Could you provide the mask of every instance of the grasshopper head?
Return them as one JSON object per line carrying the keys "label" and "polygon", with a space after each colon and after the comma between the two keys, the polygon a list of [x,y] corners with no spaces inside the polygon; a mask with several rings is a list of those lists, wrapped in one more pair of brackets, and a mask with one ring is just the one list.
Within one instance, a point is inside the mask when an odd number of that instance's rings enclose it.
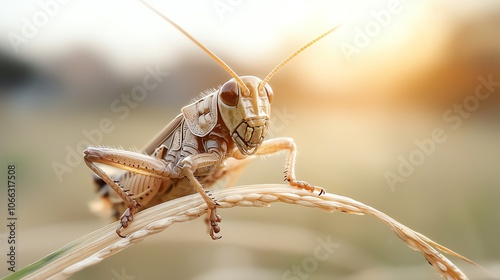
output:
{"label": "grasshopper head", "polygon": [[[142,2],[149,8],[171,24],[188,38],[196,44],[218,63],[227,73],[233,77],[220,88],[218,94],[218,106],[219,112],[224,123],[229,130],[232,138],[241,153],[246,155],[250,155],[254,154],[262,143],[267,133],[270,117],[270,102],[272,101],[273,93],[271,87],[267,84],[273,76],[285,65],[297,55],[319,40],[333,31],[336,27],[331,29],[308,43],[296,51],[285,59],[279,64],[262,80],[253,76],[245,76],[239,77],[231,68],[212,52],[195,39],[187,32],[170,19],[148,4]],[[203,128],[196,134],[200,136],[207,134],[207,124],[203,122]],[[194,118],[192,123],[197,123]],[[191,109],[185,109],[189,113]],[[197,113],[205,114],[205,111]]]}
{"label": "grasshopper head", "polygon": [[267,83],[261,87],[262,80],[254,76],[242,76],[241,78],[247,89],[242,88],[234,78],[225,83],[219,90],[218,99],[218,105],[220,114],[224,123],[229,130],[232,138],[241,153],[246,155],[250,155],[254,154],[262,143],[267,133],[270,118],[271,108],[270,104],[273,97],[273,93],[271,88]]}

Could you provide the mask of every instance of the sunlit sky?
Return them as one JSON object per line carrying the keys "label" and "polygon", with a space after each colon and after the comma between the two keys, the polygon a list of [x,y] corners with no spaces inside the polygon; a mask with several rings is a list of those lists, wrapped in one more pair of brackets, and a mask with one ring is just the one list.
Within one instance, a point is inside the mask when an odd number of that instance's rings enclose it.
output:
{"label": "sunlit sky", "polygon": [[[334,37],[325,40],[338,40],[347,34],[352,34],[352,26],[362,27],[373,18],[372,11],[388,10],[388,1],[317,1],[201,1],[196,5],[189,1],[149,1],[149,2],[189,32],[200,41],[216,52],[223,52],[222,57],[238,57],[238,61],[243,63],[254,60],[255,56],[268,54],[278,51],[280,47],[280,41],[293,39],[297,44],[305,43],[332,27],[342,23],[342,27]],[[51,53],[60,53],[76,45],[91,46],[100,50],[119,68],[125,71],[135,65],[154,59],[176,59],[176,52],[164,50],[167,43],[170,48],[196,48],[183,35],[144,6],[138,1],[98,0],[80,1],[73,0],[65,4],[59,4],[52,17],[42,26],[38,28],[36,35],[25,44],[20,45],[19,57],[42,57]],[[32,22],[37,14],[44,10],[37,1],[1,3],[0,29],[4,50],[14,51],[8,38],[9,33],[21,34],[26,18]],[[413,4],[393,2],[406,14],[419,12]],[[389,28],[394,32],[404,30],[405,26],[392,24]],[[386,36],[390,38],[405,39],[400,36]],[[279,60],[287,54],[275,59]],[[393,15],[396,19],[399,14]]]}
{"label": "sunlit sky", "polygon": [[[409,1],[388,0],[360,1],[253,1],[221,0],[192,2],[149,0],[150,4],[174,21],[216,54],[240,75],[253,75],[263,77],[284,58],[308,42],[331,28],[340,24],[340,28],[316,44],[293,61],[301,72],[311,74],[308,78],[310,84],[334,84],[347,83],[341,89],[328,91],[329,95],[350,94],[344,89],[352,86],[352,79],[341,77],[355,74],[356,81],[364,77],[374,76],[373,69],[377,67],[377,74],[387,74],[384,81],[392,86],[396,82],[426,71],[440,62],[450,47],[449,42],[459,24],[469,18],[477,17],[477,11],[487,11],[491,1]],[[35,24],[34,36],[18,46],[18,53],[14,51],[12,35],[21,36],[27,28],[27,22],[32,23],[40,20],[40,15],[47,17],[46,9],[39,1],[7,2],[0,3],[0,40],[2,50],[13,56],[50,65],[57,58],[70,57],[75,50],[82,49],[99,55],[114,72],[126,79],[143,71],[145,65],[167,62],[172,65],[177,65],[189,58],[194,58],[203,63],[215,63],[181,33],[137,0],[121,1],[115,0],[101,1],[93,0],[85,1],[69,0],[64,5],[54,0],[49,0],[51,14],[43,24]],[[378,94],[385,94],[392,90],[380,89]],[[353,46],[358,53],[346,54]],[[246,73],[242,68],[256,70]]]}
{"label": "sunlit sky", "polygon": [[[283,59],[321,34],[341,23],[341,27],[299,55],[280,71],[270,83],[276,95],[272,110],[276,129],[270,137],[293,137],[298,146],[297,177],[335,192],[368,203],[474,260],[492,260],[492,266],[498,267],[498,226],[490,222],[498,218],[499,178],[498,95],[493,95],[461,118],[453,109],[474,97],[481,76],[489,80],[499,57],[498,13],[489,18],[493,5],[500,7],[499,0],[310,0],[274,0],[270,1],[220,0],[198,1],[146,0],[216,54],[239,74],[263,77]],[[140,148],[201,92],[225,82],[229,78],[210,57],[180,32],[137,0],[65,0],[30,0],[18,1],[0,0],[0,59],[24,60],[34,75],[25,85],[12,89],[0,88],[0,113],[4,119],[0,160],[17,162],[23,184],[20,209],[23,213],[23,246],[19,246],[21,263],[34,261],[91,230],[81,219],[93,219],[88,210],[88,202],[95,198],[90,171],[81,160],[60,182],[52,167],[54,162],[66,162],[89,138],[86,132],[97,130],[102,120],[112,119],[114,129],[90,144],[98,146]],[[224,238],[234,238],[250,243],[241,247],[253,257],[250,261],[260,265],[262,260],[292,256],[286,250],[278,254],[268,250],[252,251],[258,243],[231,232],[231,223],[243,218],[243,228],[236,223],[236,229],[246,234],[254,230],[273,240],[287,242],[280,231],[262,232],[261,225],[291,225],[291,229],[312,231],[303,240],[312,241],[317,234],[336,235],[349,255],[337,254],[340,265],[331,267],[343,274],[353,270],[352,262],[361,266],[360,273],[382,266],[396,266],[398,273],[415,272],[415,266],[402,270],[404,264],[423,264],[429,273],[435,273],[416,252],[398,253],[397,237],[370,224],[369,218],[361,220],[340,215],[338,220],[325,222],[323,216],[274,207],[266,217],[246,213],[224,220]],[[189,254],[180,258],[176,253],[166,262],[177,270],[193,275],[202,275],[203,265],[192,270],[186,256],[199,257],[200,250],[212,250],[191,238],[205,229],[200,221],[188,236],[181,229],[178,239],[162,238]],[[158,66],[169,75],[136,107],[120,101],[130,112],[124,119],[113,110],[115,100],[122,101],[150,74],[145,68]],[[383,174],[399,171],[404,161],[424,148],[419,143],[428,143],[438,127],[447,133],[446,143],[434,141],[431,156],[428,152],[413,173],[391,191]],[[242,174],[241,183],[281,182],[284,156],[260,161]],[[164,270],[164,265],[137,265],[133,253],[89,272],[102,271],[99,278],[110,279],[110,268],[135,267],[154,273]],[[32,23],[31,36],[14,49],[11,36],[23,36]],[[448,112],[464,123],[459,129],[454,129],[443,115]],[[349,58],[343,51],[347,45],[360,51]],[[279,270],[294,262],[262,266]],[[302,240],[290,240],[282,246],[293,248]],[[43,219],[32,215],[41,209],[46,212]],[[50,234],[38,234],[37,228],[50,229]],[[207,263],[213,271],[224,267]],[[38,241],[55,234],[62,237]],[[51,3],[49,9],[39,3]],[[179,244],[176,240],[190,240]]]}

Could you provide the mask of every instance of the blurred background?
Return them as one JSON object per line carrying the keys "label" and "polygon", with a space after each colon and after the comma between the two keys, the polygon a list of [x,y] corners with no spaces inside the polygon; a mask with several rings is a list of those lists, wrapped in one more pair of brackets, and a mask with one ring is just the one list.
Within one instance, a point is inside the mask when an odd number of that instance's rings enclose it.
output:
{"label": "blurred background", "polygon": [[[239,74],[263,77],[286,56],[332,27],[342,24],[339,29],[296,57],[270,81],[275,94],[270,137],[288,136],[294,138],[299,150],[296,168],[297,178],[322,186],[329,192],[350,197],[381,210],[402,223],[488,268],[494,275],[488,275],[469,264],[450,258],[472,279],[492,279],[500,275],[500,171],[500,97],[500,3],[496,1],[235,1],[223,0],[199,1],[148,1],[218,55]],[[90,144],[131,149],[143,146],[201,92],[222,85],[230,76],[192,42],[137,1],[45,1],[0,1],[0,161],[2,182],[6,182],[7,164],[17,164],[18,267],[28,265],[62,246],[111,222],[92,213],[88,205],[96,198],[90,169],[82,161],[82,150]],[[293,205],[275,204],[266,209],[242,208],[223,210],[222,240],[215,242],[208,237],[203,219],[175,226],[74,275],[72,279],[150,279],[362,279],[440,279],[420,254],[409,249],[387,228],[373,217],[332,214]],[[237,184],[281,183],[285,155],[256,160],[243,174]],[[320,238],[339,244],[327,259],[305,274],[286,273],[312,256]],[[8,274],[5,260],[7,229],[0,229],[1,277]],[[7,222],[6,188],[2,187],[0,209],[1,224]]]}

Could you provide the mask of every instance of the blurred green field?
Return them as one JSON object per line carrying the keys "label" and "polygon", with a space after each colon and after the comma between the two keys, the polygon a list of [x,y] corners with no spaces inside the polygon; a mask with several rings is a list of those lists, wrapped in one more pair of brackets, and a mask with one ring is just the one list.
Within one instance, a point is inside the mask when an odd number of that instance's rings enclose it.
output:
{"label": "blurred green field", "polygon": [[[185,12],[190,8],[167,2],[156,5],[176,20],[221,57],[241,75],[263,76],[283,58],[332,26],[334,17],[344,11],[355,19],[296,58],[270,81],[274,91],[272,137],[294,137],[299,150],[296,168],[298,178],[323,187],[329,192],[351,197],[378,209],[417,231],[489,269],[494,275],[489,275],[469,264],[450,258],[472,279],[500,279],[500,220],[500,159],[499,100],[500,83],[498,22],[500,18],[498,5],[483,1],[468,3],[474,9],[445,1],[414,3],[402,1],[403,12],[394,15],[389,26],[374,37],[372,43],[348,60],[339,45],[354,44],[355,31],[374,21],[371,12],[386,9],[389,2],[377,1],[368,7],[321,1],[265,4],[243,2],[221,19],[210,4],[193,7],[192,15]],[[96,3],[68,3],[43,31],[15,55],[7,42],[0,50],[8,60],[27,66],[26,79],[18,84],[0,87],[0,161],[2,182],[6,182],[7,164],[15,164],[17,172],[17,267],[25,266],[68,243],[109,223],[90,212],[89,203],[96,198],[90,169],[72,154],[87,144],[139,149],[201,92],[224,83],[230,77],[200,50],[171,27],[137,4],[112,12],[93,14]],[[207,234],[203,219],[177,225],[130,248],[74,275],[72,279],[122,279],[124,275],[141,279],[307,279],[299,276],[285,277],[286,272],[312,255],[318,238],[335,240],[338,246],[328,259],[307,275],[308,279],[440,279],[420,254],[409,249],[383,224],[371,217],[329,213],[293,205],[274,204],[269,208],[235,208],[221,211],[222,240],[212,241]],[[281,183],[285,155],[256,159],[242,175],[237,184]],[[140,100],[128,103],[124,100],[148,73],[147,67],[167,73],[157,87]],[[6,22],[0,30],[3,35],[19,30],[19,17],[31,15],[38,9],[35,3],[25,10],[17,4],[0,4],[3,15],[10,9],[17,15],[3,18]],[[98,38],[141,41],[140,33],[158,33],[145,35],[133,58],[117,46],[101,49]],[[265,41],[238,50],[238,41],[246,42],[245,33],[266,29],[260,41],[272,40],[267,50]],[[247,22],[259,8],[265,14],[291,13],[253,26]],[[408,177],[397,172],[402,158],[411,161],[412,154],[418,163]],[[72,14],[93,16],[111,24],[94,26],[92,21],[72,22]],[[1,183],[0,222],[7,223],[6,189]],[[126,31],[130,24],[126,19],[151,25],[151,29]],[[5,259],[7,231],[2,226],[0,244],[1,260]],[[57,28],[69,22],[78,32],[62,40],[68,30]],[[386,179],[388,171],[405,180],[391,186]],[[96,132],[104,118],[112,124],[109,132]],[[436,129],[442,129],[441,143],[428,141]],[[415,141],[434,147],[428,156]],[[479,86],[482,93],[490,93],[483,101],[476,97]],[[7,68],[3,79],[8,82],[14,70]],[[7,267],[2,260],[0,276],[8,275]],[[66,167],[58,176],[53,165]],[[91,26],[85,33],[78,25]],[[482,80],[491,80],[488,88]],[[51,38],[56,47],[50,49]],[[140,47],[150,44],[151,50]]]}

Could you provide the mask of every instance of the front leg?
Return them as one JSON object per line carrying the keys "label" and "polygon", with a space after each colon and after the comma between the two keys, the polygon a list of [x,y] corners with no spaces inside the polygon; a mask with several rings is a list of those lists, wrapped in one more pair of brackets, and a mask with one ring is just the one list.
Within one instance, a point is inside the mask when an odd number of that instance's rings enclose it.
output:
{"label": "front leg", "polygon": [[[267,155],[283,151],[285,150],[289,152],[285,164],[285,172],[284,179],[290,183],[290,185],[296,187],[308,190],[312,192],[317,190],[321,196],[326,191],[322,188],[316,187],[304,181],[296,180],[294,167],[295,167],[297,148],[292,138],[276,138],[268,140],[264,141],[255,154],[256,155]],[[237,149],[232,156],[238,159],[245,159],[247,156],[240,153]]]}
{"label": "front leg", "polygon": [[212,198],[208,194],[194,175],[194,173],[198,168],[216,165],[220,163],[220,158],[214,154],[210,154],[204,153],[202,154],[197,154],[189,156],[183,159],[180,163],[181,168],[184,174],[190,181],[198,192],[201,195],[208,207],[207,212],[210,222],[210,235],[213,240],[219,239],[222,237],[214,235],[220,231],[218,224],[221,220],[220,216],[216,212],[216,207],[219,204]]}

